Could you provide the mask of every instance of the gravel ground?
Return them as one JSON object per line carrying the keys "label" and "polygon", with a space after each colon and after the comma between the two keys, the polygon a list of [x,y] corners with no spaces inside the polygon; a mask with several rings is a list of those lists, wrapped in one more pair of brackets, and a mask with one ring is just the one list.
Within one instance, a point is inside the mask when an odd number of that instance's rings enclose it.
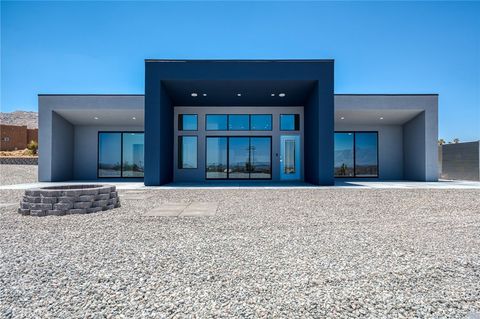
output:
{"label": "gravel ground", "polygon": [[38,177],[37,170],[38,170],[37,165],[0,165],[0,185],[8,185],[29,183],[33,183],[38,181]]}
{"label": "gravel ground", "polygon": [[[18,215],[13,208],[0,208],[0,316],[18,318],[98,318],[123,315],[127,318],[150,317],[363,317],[435,317],[478,318],[480,311],[480,190],[397,190],[347,189],[213,190],[151,190],[152,200],[123,200],[121,208],[96,214],[38,218]],[[219,208],[216,216],[191,218],[145,217],[141,213],[168,201],[218,201]],[[22,191],[0,191],[0,202],[19,201]]]}

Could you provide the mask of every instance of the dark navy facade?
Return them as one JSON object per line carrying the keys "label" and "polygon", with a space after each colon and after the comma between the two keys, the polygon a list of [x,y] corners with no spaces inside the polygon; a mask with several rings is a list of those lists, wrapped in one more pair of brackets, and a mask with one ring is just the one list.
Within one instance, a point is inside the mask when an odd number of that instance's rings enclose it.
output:
{"label": "dark navy facade", "polygon": [[[334,103],[334,62],[330,60],[248,61],[181,61],[147,60],[145,66],[145,185],[162,185],[173,181],[174,136],[173,123],[174,106],[178,105],[176,98],[183,104],[184,95],[188,95],[190,88],[196,91],[208,91],[209,99],[198,106],[213,105],[226,108],[234,106],[277,106],[280,102],[271,100],[271,90],[261,90],[251,93],[245,91],[251,83],[280,92],[293,88],[289,93],[296,96],[286,102],[282,101],[283,106],[304,105],[305,113],[305,138],[304,161],[305,181],[318,185],[334,185],[333,169]],[[216,99],[215,94],[225,89],[225,82],[233,90],[228,98],[222,94]],[[234,96],[235,92],[242,92],[242,97]],[[187,104],[196,105],[197,101],[193,100]]]}

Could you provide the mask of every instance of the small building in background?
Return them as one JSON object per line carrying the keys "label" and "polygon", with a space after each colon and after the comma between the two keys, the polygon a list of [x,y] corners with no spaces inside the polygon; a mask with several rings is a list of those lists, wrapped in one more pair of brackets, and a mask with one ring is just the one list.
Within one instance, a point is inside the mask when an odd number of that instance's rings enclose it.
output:
{"label": "small building in background", "polygon": [[28,143],[33,140],[38,143],[38,129],[30,129],[25,126],[10,125],[6,125],[0,124],[0,151],[7,151],[22,150],[26,148]]}
{"label": "small building in background", "polygon": [[480,181],[480,141],[476,141],[472,142],[468,142],[439,145],[439,168],[440,178],[444,179],[459,180],[467,180]]}

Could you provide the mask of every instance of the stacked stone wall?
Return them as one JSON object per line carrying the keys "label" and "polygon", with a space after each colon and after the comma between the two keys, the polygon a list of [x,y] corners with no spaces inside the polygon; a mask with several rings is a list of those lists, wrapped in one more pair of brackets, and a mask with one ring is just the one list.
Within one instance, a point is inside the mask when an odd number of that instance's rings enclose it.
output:
{"label": "stacked stone wall", "polygon": [[18,212],[23,215],[42,216],[52,215],[83,214],[98,212],[120,207],[120,203],[115,186],[87,185],[75,185],[73,186],[66,186],[54,188],[42,188],[26,190]]}

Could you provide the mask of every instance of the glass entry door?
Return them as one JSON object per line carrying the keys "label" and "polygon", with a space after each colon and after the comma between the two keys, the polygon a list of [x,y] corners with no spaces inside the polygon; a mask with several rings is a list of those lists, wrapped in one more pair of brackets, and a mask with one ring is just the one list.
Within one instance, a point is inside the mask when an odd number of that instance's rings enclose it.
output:
{"label": "glass entry door", "polygon": [[266,136],[247,137],[243,136],[228,137],[206,136],[206,179],[271,179],[271,136]]}
{"label": "glass entry door", "polygon": [[300,178],[301,163],[300,142],[300,136],[296,135],[284,135],[280,137],[280,180],[299,180]]}

